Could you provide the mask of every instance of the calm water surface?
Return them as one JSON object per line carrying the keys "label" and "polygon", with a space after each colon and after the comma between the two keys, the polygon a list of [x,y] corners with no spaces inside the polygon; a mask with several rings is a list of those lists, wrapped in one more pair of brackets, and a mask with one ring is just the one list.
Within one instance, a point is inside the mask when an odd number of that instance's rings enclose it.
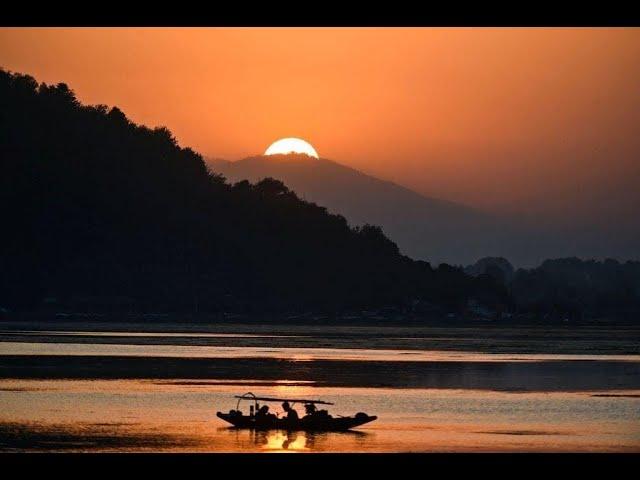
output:
{"label": "calm water surface", "polygon": [[[579,334],[563,330],[550,337],[548,331],[494,331],[492,336],[454,329],[408,330],[310,329],[263,327],[253,331],[248,327],[230,331],[228,326],[203,332],[189,330],[160,332],[95,329],[37,329],[24,325],[0,331],[0,451],[102,451],[337,452],[548,451],[640,451],[640,357],[634,349],[637,333],[584,331]],[[228,428],[214,413],[237,407],[233,395],[250,391],[258,395],[318,398],[334,402],[333,415],[352,415],[361,410],[379,416],[378,420],[349,433],[257,432]],[[479,342],[490,348],[476,348]]]}
{"label": "calm water surface", "polygon": [[[206,382],[133,380],[2,380],[0,384],[0,402],[3,406],[0,416],[0,449],[99,451],[334,451],[398,452],[415,451],[640,451],[640,391],[601,394],[595,393],[511,393],[463,390],[327,388],[284,381],[272,386],[259,385],[210,384]],[[236,406],[232,396],[247,389],[262,395],[320,398],[336,403],[332,413],[348,415],[361,410],[377,414],[380,419],[351,433],[310,434],[279,432],[254,432],[229,428],[215,416],[216,409],[226,411]],[[280,412],[280,405],[274,405],[275,412]]]}

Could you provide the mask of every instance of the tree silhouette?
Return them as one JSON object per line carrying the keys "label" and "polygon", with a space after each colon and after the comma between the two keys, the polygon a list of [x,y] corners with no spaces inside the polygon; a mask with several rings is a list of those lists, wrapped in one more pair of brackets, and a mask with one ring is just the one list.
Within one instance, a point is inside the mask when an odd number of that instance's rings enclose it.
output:
{"label": "tree silhouette", "polygon": [[266,179],[255,184],[241,182],[231,185],[221,176],[210,173],[198,152],[180,146],[168,128],[136,125],[117,107],[81,105],[67,85],[38,84],[32,77],[0,70],[0,169],[0,208],[4,226],[0,242],[0,305],[20,310],[41,309],[49,300],[73,310],[81,308],[125,308],[140,311],[176,311],[260,313],[299,310],[336,311],[355,308],[404,305],[417,298],[451,307],[462,305],[483,284],[483,289],[498,289],[494,284],[471,278],[457,268],[443,265],[434,270],[427,262],[417,262],[403,256],[378,226],[350,227],[344,217],[328,213],[325,208],[302,200],[278,180]]}

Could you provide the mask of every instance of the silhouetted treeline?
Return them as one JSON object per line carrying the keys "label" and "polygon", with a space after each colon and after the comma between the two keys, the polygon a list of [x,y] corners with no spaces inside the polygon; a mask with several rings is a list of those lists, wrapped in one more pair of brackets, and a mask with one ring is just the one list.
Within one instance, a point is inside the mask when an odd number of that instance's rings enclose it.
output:
{"label": "silhouetted treeline", "polygon": [[574,319],[580,319],[586,317],[637,317],[640,312],[640,261],[627,261],[622,263],[612,259],[601,261],[567,258],[547,260],[536,268],[514,270],[511,264],[504,258],[487,257],[466,268],[466,272],[472,275],[487,274],[507,288],[512,301],[513,311],[517,313],[531,313],[539,317],[553,315]]}
{"label": "silhouetted treeline", "polygon": [[324,208],[301,200],[281,182],[269,178],[256,184],[241,182],[230,186],[223,177],[209,173],[200,155],[188,148],[179,147],[168,128],[149,128],[132,123],[117,107],[81,105],[67,86],[38,84],[32,77],[0,71],[0,118],[1,152],[0,199],[3,229],[0,238],[0,306],[14,310],[35,310],[52,307],[149,311],[234,312],[257,313],[273,311],[337,310],[394,305],[401,308],[421,300],[450,309],[462,307],[472,295],[487,303],[506,302],[506,289],[489,276],[474,278],[463,273],[461,269],[443,265],[434,270],[429,264],[404,257],[378,227],[350,228],[342,215],[329,215]]}

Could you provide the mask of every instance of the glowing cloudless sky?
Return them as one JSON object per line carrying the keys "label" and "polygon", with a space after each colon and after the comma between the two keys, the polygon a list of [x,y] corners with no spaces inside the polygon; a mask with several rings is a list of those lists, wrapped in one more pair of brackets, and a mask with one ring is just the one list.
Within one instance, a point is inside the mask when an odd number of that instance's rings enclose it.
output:
{"label": "glowing cloudless sky", "polygon": [[471,28],[343,28],[1,28],[0,33],[0,66],[32,75],[42,82],[67,82],[83,103],[117,105],[133,120],[150,126],[167,125],[183,146],[190,146],[204,155],[233,160],[260,153],[276,139],[293,136],[306,139],[325,157],[439,198],[462,202],[484,209],[555,221],[589,225],[637,221],[640,175],[640,29]]}

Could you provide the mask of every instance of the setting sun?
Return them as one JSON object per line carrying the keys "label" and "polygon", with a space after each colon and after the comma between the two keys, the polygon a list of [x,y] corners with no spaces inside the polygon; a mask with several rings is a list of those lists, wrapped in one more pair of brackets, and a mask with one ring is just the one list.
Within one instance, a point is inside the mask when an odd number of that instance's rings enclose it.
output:
{"label": "setting sun", "polygon": [[297,153],[302,153],[319,159],[319,157],[315,149],[307,142],[298,138],[283,138],[271,144],[265,152],[265,155]]}

